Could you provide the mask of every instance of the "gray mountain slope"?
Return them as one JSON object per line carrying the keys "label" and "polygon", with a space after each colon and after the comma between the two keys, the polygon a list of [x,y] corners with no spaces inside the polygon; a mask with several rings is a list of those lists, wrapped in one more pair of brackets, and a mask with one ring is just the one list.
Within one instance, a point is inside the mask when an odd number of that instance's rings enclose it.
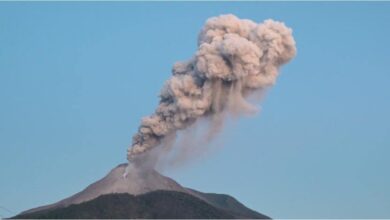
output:
{"label": "gray mountain slope", "polygon": [[270,218],[246,207],[231,196],[220,194],[208,193],[204,193],[191,189],[183,187],[175,181],[158,173],[157,171],[153,170],[144,171],[140,172],[136,170],[131,170],[125,178],[123,175],[128,164],[121,164],[110,171],[105,177],[90,185],[80,192],[74,195],[53,204],[43,206],[35,208],[22,212],[21,215],[36,213],[45,210],[49,210],[60,209],[94,200],[102,195],[123,194],[129,194],[135,196],[137,196],[156,191],[164,191],[179,192],[191,195],[205,202],[229,215],[239,218]]}

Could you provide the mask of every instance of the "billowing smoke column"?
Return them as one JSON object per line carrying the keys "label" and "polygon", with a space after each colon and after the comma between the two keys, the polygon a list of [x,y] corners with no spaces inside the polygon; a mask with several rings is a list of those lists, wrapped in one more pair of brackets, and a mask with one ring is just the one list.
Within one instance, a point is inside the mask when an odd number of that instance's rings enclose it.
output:
{"label": "billowing smoke column", "polygon": [[269,20],[257,24],[249,20],[240,19],[232,15],[223,15],[208,19],[199,36],[198,43],[198,49],[193,58],[187,61],[176,63],[173,67],[172,76],[165,84],[160,95],[160,102],[154,114],[143,118],[138,131],[133,137],[133,144],[128,150],[128,160],[131,161],[140,155],[156,147],[167,137],[191,125],[200,118],[219,114],[229,109],[233,109],[244,112],[252,107],[244,98],[258,90],[263,90],[273,85],[278,75],[279,67],[294,57],[296,53],[295,42],[292,36],[292,30],[280,22]]}

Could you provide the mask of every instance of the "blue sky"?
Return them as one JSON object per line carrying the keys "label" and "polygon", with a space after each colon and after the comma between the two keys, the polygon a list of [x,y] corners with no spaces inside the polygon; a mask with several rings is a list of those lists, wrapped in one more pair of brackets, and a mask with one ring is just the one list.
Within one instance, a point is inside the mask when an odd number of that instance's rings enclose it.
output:
{"label": "blue sky", "polygon": [[254,117],[243,118],[229,125],[220,138],[224,146],[182,168],[164,173],[183,185],[207,192],[218,192],[232,195],[249,207],[276,218],[390,218],[390,139],[390,73],[388,65],[390,56],[390,12],[390,3],[382,2],[371,3],[303,2],[288,3],[252,2],[146,3],[114,2],[61,2],[12,3],[0,2],[0,215],[9,216],[26,209],[54,202],[81,190],[89,184],[105,175],[110,169],[126,160],[126,150],[142,116],[152,113],[158,101],[157,95],[164,81],[168,79],[173,62],[190,58],[196,49],[197,34],[208,17],[229,13],[259,22],[269,18],[283,21],[293,29],[298,51],[296,58],[282,68],[279,80],[262,103],[261,113]]}

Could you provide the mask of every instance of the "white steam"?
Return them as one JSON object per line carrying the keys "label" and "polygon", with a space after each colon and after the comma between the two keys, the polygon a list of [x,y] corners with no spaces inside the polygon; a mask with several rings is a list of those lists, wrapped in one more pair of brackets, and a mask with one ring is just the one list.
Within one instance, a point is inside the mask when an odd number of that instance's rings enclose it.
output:
{"label": "white steam", "polygon": [[176,63],[173,67],[172,76],[165,84],[161,91],[159,105],[153,114],[142,119],[138,132],[134,135],[132,145],[128,150],[128,160],[130,161],[160,145],[164,146],[173,141],[177,131],[184,129],[195,123],[200,118],[210,118],[216,121],[215,128],[210,129],[210,133],[217,132],[222,125],[223,119],[222,113],[228,110],[236,114],[243,114],[256,112],[256,108],[247,101],[247,97],[257,91],[262,91],[275,83],[279,67],[294,57],[296,53],[295,42],[292,36],[292,30],[279,21],[267,20],[260,24],[244,19],[240,19],[231,14],[208,19],[199,36],[198,43],[198,49],[193,57],[188,61]]}

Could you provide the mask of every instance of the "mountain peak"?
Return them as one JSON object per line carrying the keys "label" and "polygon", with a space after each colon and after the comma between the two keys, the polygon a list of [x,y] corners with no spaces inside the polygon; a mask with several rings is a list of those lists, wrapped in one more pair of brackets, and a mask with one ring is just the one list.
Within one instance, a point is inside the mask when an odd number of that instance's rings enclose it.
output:
{"label": "mountain peak", "polygon": [[105,177],[90,185],[82,191],[74,195],[53,204],[39,207],[23,212],[24,214],[50,208],[63,207],[88,201],[96,198],[101,195],[119,193],[127,193],[133,195],[138,195],[153,191],[160,190],[185,192],[189,191],[175,181],[158,173],[158,172],[152,169],[142,169],[142,170],[132,167],[127,172],[127,176],[124,175],[128,164],[120,164],[110,171]]}
{"label": "mountain peak", "polygon": [[[33,217],[38,213],[44,213],[59,210],[60,213],[75,209],[79,211],[82,206],[83,213],[88,211],[85,207],[85,205],[89,206],[96,203],[97,199],[106,198],[102,202],[112,208],[109,201],[118,197],[114,195],[130,195],[134,197],[124,197],[122,198],[127,198],[125,202],[129,202],[139,208],[144,209],[143,205],[133,203],[137,201],[144,203],[143,198],[155,198],[161,201],[161,191],[166,196],[165,200],[172,204],[176,204],[175,200],[178,199],[186,204],[187,209],[180,211],[192,213],[200,207],[194,207],[194,204],[204,207],[204,203],[210,206],[207,210],[219,210],[218,213],[226,213],[219,216],[227,219],[228,216],[240,218],[270,218],[247,208],[232,197],[227,195],[210,193],[204,193],[188,188],[182,186],[172,179],[164,176],[153,169],[142,168],[133,166],[128,167],[128,164],[120,164],[110,171],[105,177],[90,185],[80,192],[73,195],[56,203],[28,210],[15,217],[17,219],[20,215],[24,218]],[[125,218],[140,217],[126,212],[121,218]],[[162,210],[166,210],[166,205],[160,204]],[[148,204],[154,204],[154,201],[149,201]],[[204,202],[199,204],[198,200]],[[96,216],[97,219],[103,216]],[[146,197],[143,195],[151,195]],[[116,212],[114,209],[110,211]],[[192,216],[197,218],[197,215]],[[69,209],[67,207],[74,207]],[[120,204],[116,204],[120,207]]]}

